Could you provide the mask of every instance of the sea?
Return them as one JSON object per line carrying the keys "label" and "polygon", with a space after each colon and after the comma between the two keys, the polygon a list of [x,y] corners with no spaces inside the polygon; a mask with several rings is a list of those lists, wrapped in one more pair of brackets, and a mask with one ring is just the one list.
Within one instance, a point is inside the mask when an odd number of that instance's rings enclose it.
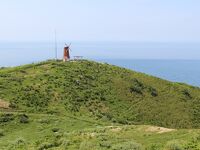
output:
{"label": "sea", "polygon": [[[166,80],[177,82],[180,82],[200,87],[200,43],[178,43],[144,42],[72,42],[71,47],[71,55],[73,60],[73,56],[83,56],[83,58],[96,61],[103,62],[148,74],[165,79]],[[56,55],[58,59],[62,59],[63,49],[65,42],[59,42],[56,44],[52,41],[46,42],[0,42],[0,67],[11,67],[26,64],[38,62],[50,59],[55,59]]]}

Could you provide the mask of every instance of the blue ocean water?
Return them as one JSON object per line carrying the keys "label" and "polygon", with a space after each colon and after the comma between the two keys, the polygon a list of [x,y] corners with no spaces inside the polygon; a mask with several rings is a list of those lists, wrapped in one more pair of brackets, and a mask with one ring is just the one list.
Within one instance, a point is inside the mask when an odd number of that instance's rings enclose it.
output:
{"label": "blue ocean water", "polygon": [[[142,43],[120,42],[72,42],[71,51],[71,56],[84,56],[84,58],[94,60],[106,62],[115,65],[123,67],[145,73],[159,77],[167,80],[186,83],[197,86],[200,86],[200,44],[196,43]],[[16,66],[30,63],[42,61],[55,58],[55,46],[53,42],[7,42],[2,43],[1,41],[0,46],[0,67]],[[58,58],[62,58],[64,42],[60,42],[58,45]]]}
{"label": "blue ocean water", "polygon": [[200,60],[132,60],[128,59],[123,60],[119,59],[109,59],[105,60],[102,60],[100,61],[105,62],[133,70],[144,73],[152,75],[158,77],[168,80],[176,82],[180,82],[185,83],[196,86],[199,86],[200,88]]}

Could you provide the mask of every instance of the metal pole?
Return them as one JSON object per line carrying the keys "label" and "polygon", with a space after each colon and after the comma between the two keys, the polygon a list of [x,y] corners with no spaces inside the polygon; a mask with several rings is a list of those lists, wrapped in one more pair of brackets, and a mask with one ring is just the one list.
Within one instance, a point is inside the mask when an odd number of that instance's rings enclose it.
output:
{"label": "metal pole", "polygon": [[57,33],[55,29],[55,59],[57,62]]}

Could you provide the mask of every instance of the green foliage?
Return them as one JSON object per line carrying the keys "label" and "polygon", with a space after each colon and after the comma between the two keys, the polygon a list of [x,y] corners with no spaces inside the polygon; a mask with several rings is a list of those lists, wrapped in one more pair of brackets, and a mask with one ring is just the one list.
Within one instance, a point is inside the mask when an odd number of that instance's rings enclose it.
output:
{"label": "green foliage", "polygon": [[0,114],[0,123],[4,123],[9,122],[15,119],[15,118],[13,114],[2,113],[4,114]]}
{"label": "green foliage", "polygon": [[199,150],[200,148],[200,135],[198,134],[196,135],[194,135],[194,137],[184,145],[184,150]]}
{"label": "green foliage", "polygon": [[106,141],[103,141],[101,142],[100,143],[100,147],[103,148],[109,149],[113,146],[112,145],[110,142]]}
{"label": "green foliage", "polygon": [[147,149],[152,150],[160,150],[161,148],[159,147],[163,147],[158,144],[151,144],[149,148]]}
{"label": "green foliage", "polygon": [[136,79],[134,79],[132,84],[130,88],[130,91],[133,92],[134,92],[138,94],[142,94],[143,93],[144,85]]}
{"label": "green foliage", "polygon": [[182,92],[184,96],[187,96],[185,97],[191,99],[192,97],[190,93],[187,89],[184,89]]}
{"label": "green foliage", "polygon": [[116,150],[143,150],[143,149],[142,145],[137,143],[133,141],[129,141],[129,142],[120,143],[112,147],[114,148],[111,149]]}
{"label": "green foliage", "polygon": [[58,132],[59,130],[59,128],[52,128],[53,133],[54,132]]}
{"label": "green foliage", "polygon": [[38,148],[38,150],[46,150],[52,148],[57,147],[59,146],[55,143],[54,143],[44,142],[46,143],[42,143]]}
{"label": "green foliage", "polygon": [[27,87],[23,87],[19,89],[18,88],[18,93],[12,101],[14,103],[11,105],[15,105],[13,104],[15,103],[19,104],[20,103],[28,107],[32,107],[36,109],[37,110],[41,110],[46,107],[47,107],[50,99],[50,94],[48,90],[47,89],[43,89],[46,91],[44,91],[39,87],[41,86],[25,86]]}
{"label": "green foliage", "polygon": [[5,135],[3,130],[1,128],[0,130],[0,138],[4,136]]}
{"label": "green foliage", "polygon": [[168,142],[166,146],[166,150],[184,150],[183,146],[179,143],[181,142],[175,141],[171,141],[169,142]]}
{"label": "green foliage", "polygon": [[[138,150],[158,150],[177,149],[181,148],[185,150],[198,150],[200,146],[199,141],[200,130],[198,129],[193,130],[193,129],[186,130],[186,129],[175,130],[171,130],[164,129],[157,127],[152,126],[136,125],[123,125],[115,124],[107,122],[91,120],[92,118],[88,116],[86,119],[85,116],[69,116],[59,114],[53,115],[38,113],[26,113],[30,120],[28,124],[24,124],[19,122],[19,116],[24,114],[22,113],[14,112],[14,120],[6,123],[7,124],[0,124],[0,128],[4,134],[0,138],[0,149],[4,150],[30,150],[40,149],[42,150],[47,149],[51,150],[52,149],[65,150],[63,149],[76,150],[80,149],[93,150]],[[166,130],[167,131],[162,133],[160,132]],[[172,142],[171,139],[175,139]],[[151,130],[155,128],[156,130]]]}
{"label": "green foliage", "polygon": [[8,149],[11,150],[25,150],[29,147],[27,147],[27,143],[25,139],[20,137],[21,138],[17,138],[14,142],[13,140],[13,143],[9,145]]}
{"label": "green foliage", "polygon": [[44,119],[40,119],[38,122],[42,124],[50,124],[50,120],[46,118],[42,118]]}
{"label": "green foliage", "polygon": [[21,114],[20,116],[19,114],[19,119],[20,123],[24,123],[25,124],[29,122],[29,117],[25,114]]}
{"label": "green foliage", "polygon": [[81,143],[79,149],[80,150],[95,150],[94,144],[92,142],[84,141],[82,142]]}
{"label": "green foliage", "polygon": [[[110,121],[111,122],[123,124],[148,124],[173,128],[200,128],[200,88],[189,86],[185,84],[175,83],[170,82],[157,78],[118,67],[110,65],[83,60],[83,61],[66,62],[56,61],[49,61],[17,67],[1,69],[0,72],[0,99],[6,100],[10,102],[10,107],[14,110],[36,113],[61,114],[70,114],[75,115],[80,114],[83,116],[89,116],[98,120]],[[12,121],[8,118],[4,117],[0,117],[0,122]]]}
{"label": "green foliage", "polygon": [[154,97],[158,96],[158,94],[157,90],[151,87],[148,87],[148,89],[151,95]]}

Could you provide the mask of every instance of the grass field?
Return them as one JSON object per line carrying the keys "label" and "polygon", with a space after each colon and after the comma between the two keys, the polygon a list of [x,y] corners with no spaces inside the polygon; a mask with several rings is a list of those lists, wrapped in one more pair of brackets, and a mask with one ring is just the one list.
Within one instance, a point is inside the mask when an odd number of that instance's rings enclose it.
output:
{"label": "grass field", "polygon": [[[66,149],[73,150],[101,150],[99,149],[106,150],[130,150],[134,149],[138,150],[142,149],[157,150],[161,150],[166,149],[170,150],[195,149],[200,149],[200,130],[196,129],[192,130],[188,129],[170,129],[153,126],[143,125],[124,125],[116,124],[105,122],[101,122],[87,118],[81,118],[73,116],[62,116],[42,114],[26,114],[28,117],[28,121],[24,122],[20,121],[20,117],[24,113],[7,113],[5,114],[9,114],[10,120],[0,124],[1,129],[0,132],[0,146],[2,150],[13,149],[20,149],[29,150],[42,149],[40,150],[49,149],[53,149],[62,150]],[[1,116],[5,115],[4,112]]]}
{"label": "grass field", "polygon": [[49,61],[17,67],[0,69],[0,149],[39,150],[53,149],[62,150],[66,149],[73,150],[136,150],[196,150],[200,149],[200,113],[200,88],[191,86],[181,83],[174,83],[147,75],[111,65],[83,60],[84,61],[73,61],[64,63],[60,61]]}

